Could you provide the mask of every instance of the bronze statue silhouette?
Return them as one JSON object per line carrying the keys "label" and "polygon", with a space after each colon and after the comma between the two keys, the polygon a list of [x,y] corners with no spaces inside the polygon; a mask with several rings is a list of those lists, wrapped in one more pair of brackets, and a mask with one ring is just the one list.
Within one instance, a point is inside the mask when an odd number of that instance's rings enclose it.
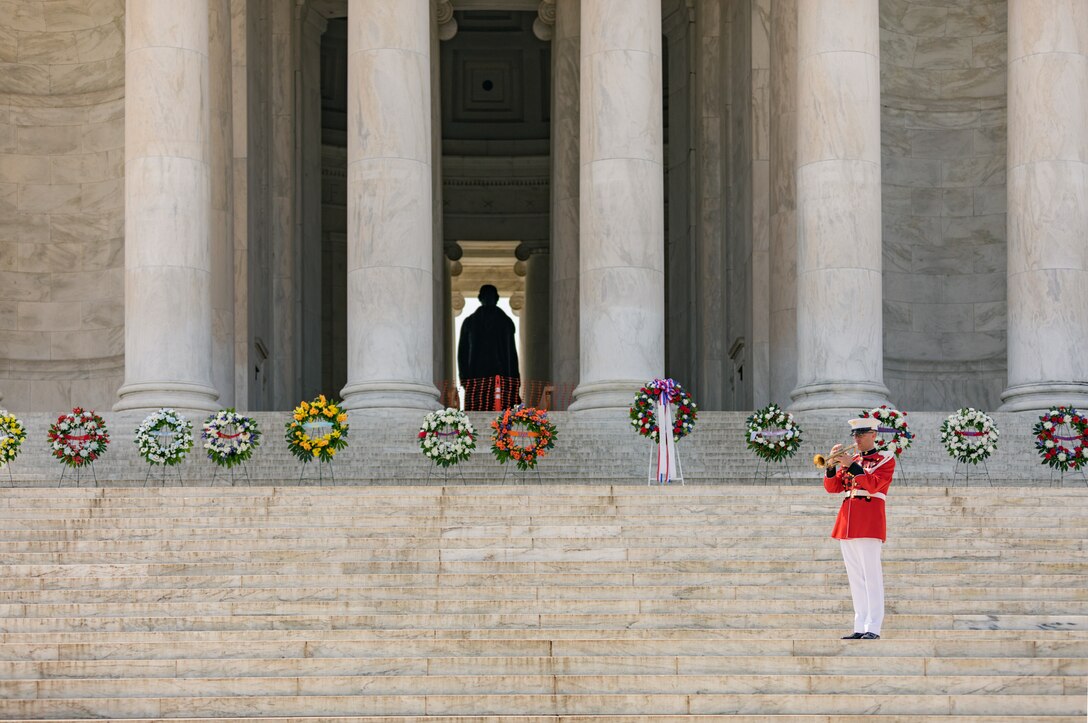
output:
{"label": "bronze statue silhouette", "polygon": [[482,305],[462,323],[458,351],[459,376],[465,389],[465,409],[469,411],[485,411],[494,409],[494,379],[497,374],[501,379],[501,405],[504,410],[519,403],[520,372],[514,338],[515,330],[513,322],[497,305],[500,297],[495,286],[488,284],[481,286],[478,297]]}

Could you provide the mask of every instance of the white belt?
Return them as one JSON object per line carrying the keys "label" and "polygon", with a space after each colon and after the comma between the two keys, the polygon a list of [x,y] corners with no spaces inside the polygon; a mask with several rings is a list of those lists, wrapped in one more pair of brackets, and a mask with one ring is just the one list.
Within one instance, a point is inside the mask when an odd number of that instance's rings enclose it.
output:
{"label": "white belt", "polygon": [[863,490],[852,490],[845,495],[845,499],[870,497],[884,500],[888,499],[884,493],[868,493]]}

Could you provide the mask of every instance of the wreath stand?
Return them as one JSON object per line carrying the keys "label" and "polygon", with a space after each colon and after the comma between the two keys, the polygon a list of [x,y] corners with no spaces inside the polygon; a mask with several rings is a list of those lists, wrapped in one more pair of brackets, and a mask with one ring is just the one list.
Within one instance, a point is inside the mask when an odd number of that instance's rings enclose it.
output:
{"label": "wreath stand", "polygon": [[[514,462],[514,471],[512,472],[506,464],[503,465],[504,469],[504,474],[502,483],[504,486],[508,475],[517,480],[523,473],[528,474],[530,470],[521,470],[516,467],[516,462]],[[530,469],[535,472],[538,486],[543,484],[543,482],[539,469],[535,466]]]}
{"label": "wreath stand", "polygon": [[[151,480],[156,466],[161,466],[162,470],[161,477],[160,477],[154,481],[161,481],[163,487],[165,487],[167,479],[167,468],[172,465],[157,465],[149,463],[147,473],[144,480],[143,486],[147,486],[149,481]],[[179,465],[173,465],[178,467],[176,477],[179,486],[182,482],[181,470]]]}
{"label": "wreath stand", "polygon": [[[441,468],[442,472],[439,472],[439,465],[432,463],[428,465],[428,477],[432,479],[441,479],[444,484],[448,484],[450,477],[450,467],[455,465],[446,466]],[[463,473],[458,465],[457,474],[460,478],[462,485],[468,485]]]}
{"label": "wreath stand", "polygon": [[[236,465],[226,468],[229,473],[231,487],[233,487],[236,481],[235,468],[240,466],[243,474],[247,483],[252,484],[252,481],[248,473],[247,463],[243,462],[238,465]],[[220,473],[224,468],[223,466],[217,464],[215,473],[213,475],[210,484],[215,484],[219,477]]]}
{"label": "wreath stand", "polygon": [[[772,461],[761,457],[756,469],[756,478],[763,480],[765,486],[771,484],[770,472]],[[795,485],[788,462],[788,458],[782,461],[786,461],[785,467],[790,486]]]}
{"label": "wreath stand", "polygon": [[[1079,476],[1084,483],[1085,486],[1088,487],[1088,475],[1084,466],[1079,469]],[[1067,472],[1059,470],[1058,481],[1058,488],[1064,488],[1064,479]],[[1054,474],[1055,468],[1051,468],[1050,483],[1052,487],[1054,484]],[[1073,473],[1075,476],[1076,472]]]}
{"label": "wreath stand", "polygon": [[662,482],[657,476],[657,449],[651,446],[650,451],[650,473],[646,478],[646,487],[650,486],[656,482],[661,485],[670,485],[679,479],[681,487],[688,484],[683,481],[683,467],[680,463],[680,457],[677,453],[677,473],[675,477],[671,477],[668,482]]}
{"label": "wreath stand", "polygon": [[[162,448],[169,448],[173,443],[175,435],[175,431],[168,429],[160,429],[151,432],[151,435],[156,438],[156,443]],[[163,466],[161,480],[163,486],[165,487],[167,476],[167,467],[172,466],[177,466],[177,480],[180,486],[182,481],[180,465],[156,465],[150,462],[148,465],[148,471],[145,476],[144,485],[146,487],[153,474],[155,466]]]}
{"label": "wreath stand", "polygon": [[[81,471],[82,467],[89,465],[91,470],[94,481],[94,486],[98,487],[98,482],[93,460],[90,462],[73,467],[74,471],[75,484],[76,488],[80,486]],[[62,485],[70,465],[63,464],[60,477],[58,481],[58,488]]]}
{"label": "wreath stand", "polygon": [[[969,487],[970,473],[970,469],[972,465],[967,464],[957,460],[953,473],[952,486],[955,487],[957,479],[961,474],[964,476],[965,486]],[[985,460],[979,460],[983,468],[983,473],[989,486],[993,488],[993,483]],[[963,470],[961,473],[961,467]]]}
{"label": "wreath stand", "polygon": [[[332,484],[336,483],[335,475],[332,461],[328,461],[316,460],[318,474],[317,479],[318,484],[325,482],[323,472],[324,466],[327,464]],[[309,462],[302,462],[300,474],[298,482],[302,483],[307,469],[309,466]]]}

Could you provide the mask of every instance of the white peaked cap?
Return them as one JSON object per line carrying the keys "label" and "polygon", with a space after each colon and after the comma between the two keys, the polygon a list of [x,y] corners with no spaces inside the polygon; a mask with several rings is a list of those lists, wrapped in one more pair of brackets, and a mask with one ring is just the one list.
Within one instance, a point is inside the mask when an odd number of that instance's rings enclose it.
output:
{"label": "white peaked cap", "polygon": [[861,430],[871,430],[876,431],[879,427],[879,420],[875,418],[870,417],[868,418],[858,418],[849,420],[849,424],[851,429],[851,433]]}

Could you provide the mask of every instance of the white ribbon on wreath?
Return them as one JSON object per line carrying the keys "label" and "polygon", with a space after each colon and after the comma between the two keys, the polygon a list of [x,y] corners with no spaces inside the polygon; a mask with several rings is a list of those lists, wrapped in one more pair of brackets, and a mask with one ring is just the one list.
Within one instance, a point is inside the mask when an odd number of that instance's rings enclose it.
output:
{"label": "white ribbon on wreath", "polygon": [[659,484],[666,484],[676,479],[682,479],[682,474],[678,474],[679,465],[673,428],[674,424],[671,399],[675,390],[675,383],[672,379],[654,380],[657,386],[658,396],[655,402],[655,415],[658,428],[658,437],[656,469],[656,479]]}

